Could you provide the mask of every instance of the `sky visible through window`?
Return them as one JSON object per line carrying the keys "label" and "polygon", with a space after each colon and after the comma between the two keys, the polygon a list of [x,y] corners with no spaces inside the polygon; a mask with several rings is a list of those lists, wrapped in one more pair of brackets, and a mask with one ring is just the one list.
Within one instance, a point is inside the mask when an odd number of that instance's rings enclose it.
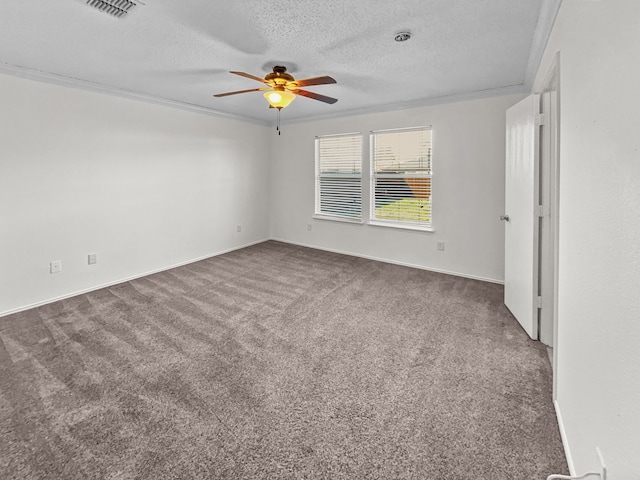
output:
{"label": "sky visible through window", "polygon": [[413,172],[425,174],[431,174],[431,129],[426,129],[417,130],[390,132],[380,132],[375,134],[375,170],[379,173],[404,173]]}

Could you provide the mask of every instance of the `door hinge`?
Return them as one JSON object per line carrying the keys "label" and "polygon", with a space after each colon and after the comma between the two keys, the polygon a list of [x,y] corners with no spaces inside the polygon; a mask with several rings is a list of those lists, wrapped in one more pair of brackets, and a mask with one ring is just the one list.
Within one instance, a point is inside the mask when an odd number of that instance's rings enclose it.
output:
{"label": "door hinge", "polygon": [[537,208],[537,213],[538,217],[544,217],[545,213],[544,205],[538,205]]}
{"label": "door hinge", "polygon": [[537,299],[537,308],[542,308],[542,296],[538,296]]}
{"label": "door hinge", "polygon": [[545,125],[545,115],[544,113],[540,113],[535,115],[535,125],[537,126],[541,126]]}

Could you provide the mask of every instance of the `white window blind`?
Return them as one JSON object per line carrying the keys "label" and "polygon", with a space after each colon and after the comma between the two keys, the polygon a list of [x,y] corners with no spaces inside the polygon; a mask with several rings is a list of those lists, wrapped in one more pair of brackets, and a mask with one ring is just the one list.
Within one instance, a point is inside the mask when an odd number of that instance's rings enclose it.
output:
{"label": "white window blind", "polygon": [[316,215],[339,217],[346,219],[360,219],[362,215],[362,135],[358,133],[316,137],[315,146],[316,170],[316,194],[315,211]]}
{"label": "white window blind", "polygon": [[431,202],[432,163],[432,132],[430,127],[415,127],[417,128],[377,131],[371,132],[371,208],[370,219],[374,222],[380,222],[394,226],[408,226],[422,228],[431,228],[432,209]]}

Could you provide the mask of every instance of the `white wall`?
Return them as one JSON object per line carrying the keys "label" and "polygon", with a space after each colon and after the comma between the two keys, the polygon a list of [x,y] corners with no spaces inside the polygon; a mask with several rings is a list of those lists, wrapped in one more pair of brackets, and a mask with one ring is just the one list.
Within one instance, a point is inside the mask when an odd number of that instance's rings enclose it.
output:
{"label": "white wall", "polygon": [[640,92],[640,2],[633,0],[588,1],[564,0],[535,82],[540,89],[555,53],[560,51],[560,96],[561,112],[559,269],[557,403],[564,426],[569,453],[576,473],[597,469],[596,445],[602,450],[612,480],[640,480]]}
{"label": "white wall", "polygon": [[[269,238],[268,183],[269,162],[268,153],[270,129],[266,127],[4,75],[0,75],[0,314],[216,253]],[[50,260],[62,260],[62,273],[49,274]],[[97,253],[98,263],[89,267],[87,263],[88,253]],[[242,233],[235,231],[238,224],[242,225]]]}
{"label": "white wall", "polygon": [[[271,214],[272,237],[290,242],[496,281],[504,280],[504,226],[499,220],[504,206],[505,110],[523,96],[511,95],[484,99],[309,122],[283,125],[281,135],[273,139]],[[429,233],[311,219],[314,209],[314,136],[361,131],[366,136],[372,130],[417,126],[433,125],[433,219],[434,233]],[[436,242],[445,242],[445,251],[437,251]],[[365,141],[364,157],[368,159],[368,141]],[[307,231],[307,224],[312,224],[312,231]]]}

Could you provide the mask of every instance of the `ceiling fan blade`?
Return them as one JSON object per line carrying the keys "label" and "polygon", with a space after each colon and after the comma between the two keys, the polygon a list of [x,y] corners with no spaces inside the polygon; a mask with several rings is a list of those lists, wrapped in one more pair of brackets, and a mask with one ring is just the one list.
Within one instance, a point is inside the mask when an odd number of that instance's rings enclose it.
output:
{"label": "ceiling fan blade", "polygon": [[301,87],[311,86],[316,85],[333,84],[337,83],[336,80],[329,76],[319,76],[321,77],[316,77],[299,80],[296,80],[294,83]]}
{"label": "ceiling fan blade", "polygon": [[245,77],[251,79],[258,81],[262,83],[267,83],[264,79],[244,72],[232,71],[230,71],[230,73]]}
{"label": "ceiling fan blade", "polygon": [[252,92],[257,91],[263,91],[271,89],[268,87],[264,87],[266,88],[258,88],[245,90],[229,92],[225,93],[212,95],[215,97],[222,97],[244,93]]}
{"label": "ceiling fan blade", "polygon": [[334,98],[318,94],[304,90],[298,89],[293,91],[293,93],[326,103],[333,104],[337,102],[338,100]]}

